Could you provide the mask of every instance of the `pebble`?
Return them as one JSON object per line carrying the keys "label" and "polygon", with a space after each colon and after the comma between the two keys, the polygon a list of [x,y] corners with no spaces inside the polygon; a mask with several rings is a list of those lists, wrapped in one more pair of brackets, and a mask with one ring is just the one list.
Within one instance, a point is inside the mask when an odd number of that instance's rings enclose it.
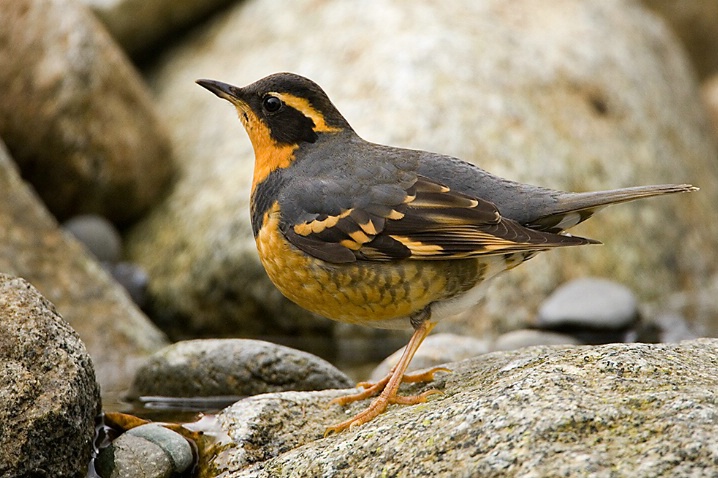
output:
{"label": "pebble", "polygon": [[107,447],[102,449],[94,463],[95,470],[104,478],[166,478],[186,471],[195,460],[191,445],[184,437],[177,433],[156,423],[149,423],[131,429],[117,438]]}
{"label": "pebble", "polygon": [[188,397],[249,396],[264,393],[292,390],[319,390],[333,388],[349,388],[354,384],[345,374],[329,363],[314,355],[287,347],[259,340],[243,339],[201,339],[177,342],[155,353],[138,371],[129,394],[130,398],[153,396],[176,397]]}
{"label": "pebble", "polygon": [[576,327],[602,330],[623,330],[632,326],[639,317],[637,300],[631,290],[620,284],[608,280],[597,278],[582,278],[565,283],[556,289],[541,305],[538,314],[537,324],[539,328],[546,329],[559,330],[565,327],[571,328]]}
{"label": "pebble", "polygon": [[121,258],[122,248],[122,243],[120,235],[113,224],[102,216],[96,215],[79,215],[72,218],[63,223],[63,228],[86,246],[86,247],[99,261],[112,263],[116,262]]}
{"label": "pebble", "polygon": [[123,286],[135,304],[142,308],[147,304],[147,290],[149,283],[149,276],[145,270],[140,266],[136,264],[128,262],[118,262],[116,263],[103,263],[103,267],[107,270],[118,283]]}

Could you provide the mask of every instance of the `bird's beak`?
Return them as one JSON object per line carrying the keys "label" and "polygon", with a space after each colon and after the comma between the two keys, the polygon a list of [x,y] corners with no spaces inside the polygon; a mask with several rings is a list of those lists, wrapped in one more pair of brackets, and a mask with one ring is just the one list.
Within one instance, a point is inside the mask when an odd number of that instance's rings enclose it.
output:
{"label": "bird's beak", "polygon": [[218,81],[205,79],[200,79],[195,82],[205,88],[219,97],[228,101],[236,106],[247,104],[242,98],[242,89],[238,87]]}

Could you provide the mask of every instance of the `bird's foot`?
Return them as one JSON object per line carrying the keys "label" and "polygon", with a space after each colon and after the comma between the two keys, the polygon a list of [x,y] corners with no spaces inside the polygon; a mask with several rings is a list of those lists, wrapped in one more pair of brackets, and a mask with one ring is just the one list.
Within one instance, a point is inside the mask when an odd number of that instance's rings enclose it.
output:
{"label": "bird's foot", "polygon": [[426,371],[412,374],[403,374],[400,380],[394,380],[397,386],[389,390],[388,385],[394,374],[394,369],[382,379],[374,383],[368,382],[361,382],[356,386],[364,388],[362,392],[333,399],[330,403],[344,405],[371,397],[381,393],[370,405],[369,407],[350,419],[326,429],[325,436],[358,426],[368,422],[385,411],[390,404],[411,405],[425,402],[428,396],[443,392],[433,389],[414,396],[398,396],[398,385],[402,382],[415,383],[432,381],[436,372],[451,372],[446,367],[434,367]]}
{"label": "bird's foot", "polygon": [[325,433],[325,437],[329,435],[359,426],[370,421],[385,411],[390,404],[412,405],[426,402],[428,396],[444,393],[435,389],[430,389],[418,395],[410,396],[397,396],[396,392],[392,395],[381,395],[372,402],[369,407],[351,418],[334,426],[327,427]]}
{"label": "bird's foot", "polygon": [[[358,393],[336,398],[330,401],[331,404],[337,404],[342,406],[371,397],[376,396],[384,390],[394,373],[393,369],[383,378],[376,382],[372,382],[366,381],[357,383],[357,387],[365,389]],[[440,372],[450,373],[452,371],[445,367],[437,366],[422,372],[408,374],[404,374],[401,379],[401,382],[411,383],[428,382],[433,381],[435,373]]]}

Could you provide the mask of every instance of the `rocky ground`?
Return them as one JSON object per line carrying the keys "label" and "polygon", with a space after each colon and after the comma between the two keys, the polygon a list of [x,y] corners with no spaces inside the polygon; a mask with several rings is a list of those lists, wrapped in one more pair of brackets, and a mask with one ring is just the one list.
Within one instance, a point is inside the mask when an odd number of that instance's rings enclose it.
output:
{"label": "rocky ground", "polygon": [[[705,1],[607,0],[408,2],[397,1],[279,0],[16,0],[0,3],[0,308],[0,477],[216,476],[718,476],[717,340],[718,332],[718,8]],[[453,373],[439,374],[432,386],[444,392],[418,407],[395,407],[369,424],[325,439],[324,429],[363,407],[327,405],[359,379],[380,378],[395,362],[408,334],[337,324],[308,314],[281,297],[259,266],[249,225],[248,202],[253,153],[233,111],[193,83],[201,77],[243,85],[275,71],[295,71],[320,83],[359,134],[371,141],[448,153],[515,180],[574,191],[684,181],[700,186],[701,192],[610,208],[576,231],[606,244],[544,254],[496,280],[480,307],[440,324],[411,364],[416,369],[447,363]],[[95,424],[99,410],[117,411],[117,396],[208,404],[223,411],[195,424],[165,427],[111,414]]]}

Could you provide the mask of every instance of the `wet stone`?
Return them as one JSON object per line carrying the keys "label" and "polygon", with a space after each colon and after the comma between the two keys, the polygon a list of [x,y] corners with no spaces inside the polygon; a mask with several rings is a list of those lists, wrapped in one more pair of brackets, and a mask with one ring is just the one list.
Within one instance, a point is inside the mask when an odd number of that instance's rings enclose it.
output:
{"label": "wet stone", "polygon": [[174,465],[170,456],[161,446],[141,436],[137,436],[126,433],[119,437],[109,446],[101,451],[95,463],[96,470],[104,478],[168,478],[174,473]]}
{"label": "wet stone", "polygon": [[246,339],[210,339],[183,341],[169,346],[153,355],[137,373],[129,396],[133,398],[148,396],[188,397],[239,396],[249,396],[263,393],[293,390],[316,390],[351,387],[353,383],[346,375],[324,360],[311,354],[268,342]]}

